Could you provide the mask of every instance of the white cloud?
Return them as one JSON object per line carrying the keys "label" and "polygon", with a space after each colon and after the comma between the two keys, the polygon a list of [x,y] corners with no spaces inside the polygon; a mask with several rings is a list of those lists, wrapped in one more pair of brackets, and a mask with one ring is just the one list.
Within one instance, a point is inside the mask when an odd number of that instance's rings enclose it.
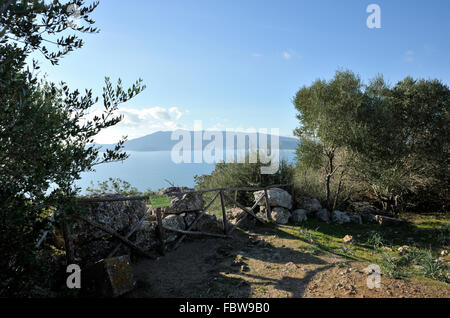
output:
{"label": "white cloud", "polygon": [[409,50],[405,52],[405,61],[409,63],[410,63],[414,62],[415,58],[415,52],[411,50]]}
{"label": "white cloud", "polygon": [[284,59],[288,60],[292,58],[292,54],[290,52],[284,51],[282,55]]}
{"label": "white cloud", "polygon": [[301,59],[302,57],[301,55],[297,54],[298,53],[291,49],[288,49],[282,53],[282,57],[287,60],[289,60],[293,58]]}
{"label": "white cloud", "polygon": [[[182,110],[177,107],[166,108],[160,107],[140,108],[125,108],[119,109],[116,113],[116,115],[123,115],[122,121],[116,125],[108,128],[99,133],[95,138],[95,142],[105,144],[115,143],[123,136],[127,135],[129,139],[134,139],[158,131],[163,131],[181,129],[187,128],[178,122],[189,110]],[[101,116],[102,111],[97,111],[90,114],[87,118],[92,118],[96,115]]]}

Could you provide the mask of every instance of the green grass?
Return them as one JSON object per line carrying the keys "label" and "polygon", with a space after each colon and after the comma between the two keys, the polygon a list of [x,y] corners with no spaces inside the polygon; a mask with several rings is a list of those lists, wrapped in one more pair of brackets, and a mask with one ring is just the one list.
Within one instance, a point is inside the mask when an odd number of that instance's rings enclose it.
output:
{"label": "green grass", "polygon": [[[412,214],[401,216],[410,223],[404,226],[396,227],[383,227],[376,224],[328,224],[312,219],[299,226],[281,227],[282,231],[294,238],[301,240],[301,248],[314,253],[329,252],[344,257],[349,260],[380,264],[385,275],[396,278],[411,277],[424,277],[439,281],[448,281],[449,263],[448,257],[444,262],[437,262],[441,250],[449,248],[450,218],[447,214],[434,213],[425,215],[417,214]],[[354,244],[345,244],[342,239],[346,235],[352,235],[354,240]],[[397,249],[405,244],[409,247],[401,256]]]}

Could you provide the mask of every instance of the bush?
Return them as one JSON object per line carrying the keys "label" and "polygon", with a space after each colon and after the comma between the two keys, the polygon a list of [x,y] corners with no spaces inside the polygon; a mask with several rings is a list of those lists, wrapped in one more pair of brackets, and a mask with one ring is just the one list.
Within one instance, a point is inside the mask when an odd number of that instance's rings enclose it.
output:
{"label": "bush", "polygon": [[[292,183],[294,169],[292,165],[288,164],[286,160],[280,160],[280,167],[276,174],[268,175],[260,174],[262,163],[248,163],[247,159],[245,163],[218,163],[212,173],[208,175],[195,176],[194,179],[196,184],[195,188],[199,190],[219,188],[230,187],[259,187],[268,186],[276,184],[287,184]],[[237,199],[237,201],[246,206],[251,206],[255,203],[252,191],[238,191],[237,193],[229,194]],[[207,192],[204,196],[205,202],[211,200],[214,194]],[[234,204],[226,200],[226,204]],[[218,207],[217,202],[214,207]]]}
{"label": "bush", "polygon": [[150,195],[154,193],[151,189],[149,189],[143,193],[143,192],[139,191],[136,187],[134,187],[128,182],[119,178],[111,178],[111,177],[106,180],[101,182],[97,182],[97,188],[94,188],[93,182],[91,182],[91,187],[89,187],[85,190],[90,194],[114,193],[119,194],[125,196],[131,196]]}

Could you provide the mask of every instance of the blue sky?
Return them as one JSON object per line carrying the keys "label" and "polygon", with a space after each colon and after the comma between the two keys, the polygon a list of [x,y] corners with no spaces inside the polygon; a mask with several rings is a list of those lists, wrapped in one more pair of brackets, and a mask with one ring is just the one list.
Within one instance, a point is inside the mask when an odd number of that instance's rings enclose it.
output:
{"label": "blue sky", "polygon": [[[92,88],[100,95],[104,76],[109,76],[114,80],[120,77],[126,86],[139,78],[143,79],[148,88],[140,95],[120,108],[125,117],[125,122],[99,136],[98,142],[112,142],[125,133],[132,139],[156,131],[178,128],[192,129],[195,120],[203,120],[203,128],[217,129],[280,128],[280,134],[289,136],[298,124],[292,98],[300,87],[308,85],[317,78],[330,79],[338,68],[350,69],[366,80],[380,73],[392,84],[409,75],[414,77],[437,78],[448,84],[450,80],[450,1],[354,0],[331,1],[317,0],[167,0],[155,1],[133,0],[102,0],[93,16],[102,32],[98,34],[83,36],[86,43],[84,48],[63,59],[57,68],[42,62],[42,69],[52,81],[65,81],[75,88]],[[379,4],[381,11],[381,29],[369,29],[366,25],[368,4]]]}

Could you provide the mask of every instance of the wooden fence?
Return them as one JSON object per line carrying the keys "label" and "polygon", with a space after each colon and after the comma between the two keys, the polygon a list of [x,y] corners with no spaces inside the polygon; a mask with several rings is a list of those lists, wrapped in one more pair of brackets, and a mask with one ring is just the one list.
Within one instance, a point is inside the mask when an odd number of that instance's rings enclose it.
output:
{"label": "wooden fence", "polygon": [[[162,214],[160,208],[155,208],[156,212],[157,230],[159,242],[159,254],[164,255],[166,250],[165,241],[165,232],[168,231],[180,234],[172,249],[178,248],[187,235],[198,236],[207,236],[223,238],[230,238],[232,233],[247,217],[251,217],[263,224],[271,221],[271,209],[268,196],[268,190],[275,188],[289,187],[293,198],[295,197],[293,184],[279,184],[266,187],[245,187],[221,188],[181,192],[176,194],[201,193],[207,193],[216,192],[212,199],[200,212],[191,224],[184,230],[175,229],[170,227],[164,226],[162,222]],[[82,216],[76,216],[76,218],[113,236],[121,242],[109,253],[108,257],[113,257],[123,243],[145,257],[153,258],[151,254],[141,248],[129,240],[129,237],[138,229],[148,216],[146,215],[131,227],[130,231],[124,236],[121,235],[104,225],[97,223]],[[219,197],[222,214],[223,234],[193,231],[194,227]],[[263,194],[259,197],[251,208],[246,207],[231,196],[225,192],[233,192],[237,193],[237,191],[263,191]],[[80,205],[87,205],[95,203],[141,200],[148,200],[150,196],[130,196],[132,197],[112,198],[90,198],[82,199],[77,203]],[[66,255],[68,264],[74,263],[74,254],[73,241],[70,229],[67,222],[63,221],[63,234],[65,243]],[[230,224],[227,219],[225,203],[225,198],[246,212],[234,225]],[[266,212],[266,219],[258,217],[253,210],[259,205],[262,200],[265,200]],[[48,230],[40,239],[37,246],[43,241],[48,232]]]}

